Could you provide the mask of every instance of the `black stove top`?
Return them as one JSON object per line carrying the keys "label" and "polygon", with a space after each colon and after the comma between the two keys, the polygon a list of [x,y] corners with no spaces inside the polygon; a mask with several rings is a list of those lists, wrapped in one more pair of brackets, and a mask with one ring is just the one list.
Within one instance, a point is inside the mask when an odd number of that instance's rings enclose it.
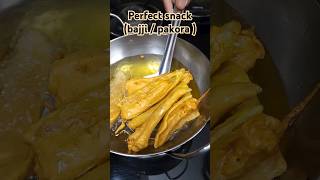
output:
{"label": "black stove top", "polygon": [[[170,156],[169,155],[157,158],[143,159],[124,157],[115,154],[111,154],[110,166],[111,174],[111,180],[190,180],[206,180],[210,179],[210,175],[209,171],[210,165],[210,152],[205,152],[207,153],[200,154],[192,158],[180,160],[181,159],[176,159]],[[181,151],[187,152],[191,152],[203,146],[209,142],[209,138],[210,128],[208,124],[198,135],[179,149]]]}
{"label": "black stove top", "polygon": [[[205,180],[209,179],[210,158],[209,151],[187,160],[181,160],[170,157],[169,155],[158,158],[142,159],[123,157],[115,154],[111,154],[110,168],[111,172],[111,180],[181,180],[188,180],[190,179]],[[178,37],[182,38],[191,43],[201,50],[209,59],[210,51],[210,20],[209,11],[207,10],[205,5],[194,3],[189,5],[188,9],[196,15],[198,16],[193,18],[199,28],[196,36],[188,35],[179,35]],[[162,5],[160,0],[154,1],[149,0],[141,1],[137,1],[111,0],[111,12],[119,16],[124,21],[126,21],[125,12],[129,9],[142,12],[145,8],[151,11],[163,10]],[[208,124],[196,137],[178,149],[178,151],[185,152],[190,152],[203,146],[209,142],[210,128]],[[111,40],[121,35],[121,25],[117,24],[116,20],[111,19],[110,24],[111,31],[110,38]],[[161,22],[161,24],[167,23],[169,22]]]}

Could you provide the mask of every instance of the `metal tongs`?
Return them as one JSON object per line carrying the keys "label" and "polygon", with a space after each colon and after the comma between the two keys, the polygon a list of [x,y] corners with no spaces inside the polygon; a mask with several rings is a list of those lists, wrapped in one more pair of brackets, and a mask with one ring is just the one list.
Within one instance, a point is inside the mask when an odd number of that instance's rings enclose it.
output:
{"label": "metal tongs", "polygon": [[[159,67],[159,72],[157,72],[157,73],[145,76],[145,78],[149,78],[157,76],[170,72],[173,56],[174,51],[177,37],[177,34],[175,33],[168,35],[165,47],[164,55],[163,55],[160,66]],[[172,20],[171,23],[174,27],[176,27],[180,26],[181,22],[180,18],[179,20]],[[172,12],[177,13],[182,13],[183,11],[178,10],[175,6]]]}

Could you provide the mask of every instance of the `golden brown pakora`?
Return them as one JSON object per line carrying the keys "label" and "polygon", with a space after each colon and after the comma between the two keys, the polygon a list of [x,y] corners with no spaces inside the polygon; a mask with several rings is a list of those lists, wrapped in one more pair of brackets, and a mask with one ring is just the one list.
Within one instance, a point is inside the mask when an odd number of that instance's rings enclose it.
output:
{"label": "golden brown pakora", "polygon": [[189,93],[176,103],[170,108],[161,122],[160,126],[158,130],[155,138],[154,147],[157,148],[163,145],[172,136],[174,132],[178,130],[189,121],[190,121],[198,117],[200,114],[197,107],[198,105],[198,100],[194,98],[191,97],[193,96]]}
{"label": "golden brown pakora", "polygon": [[213,58],[212,65],[213,67],[212,72],[214,72],[219,68],[221,64],[227,61],[231,61],[236,63],[240,66],[246,71],[250,70],[254,66],[257,59],[263,59],[265,55],[265,51],[263,46],[261,42],[256,38],[253,31],[249,29],[245,30],[241,30],[241,23],[234,21],[232,21],[220,27],[214,26],[211,28],[212,40],[212,46],[213,44],[212,51]]}
{"label": "golden brown pakora", "polygon": [[[97,93],[89,93],[88,95],[83,97],[80,101],[67,104],[43,118],[31,128],[27,135],[28,139],[36,153],[37,159],[37,164],[36,173],[42,179],[73,179],[82,175],[98,164],[106,160],[107,157],[105,151],[107,147],[108,138],[107,134],[109,130],[107,127],[107,99],[97,95]],[[50,146],[48,146],[48,142],[50,142]]]}
{"label": "golden brown pakora", "polygon": [[262,89],[258,86],[252,83],[231,83],[233,84],[229,84],[221,86],[216,87],[212,89],[212,92],[209,97],[210,103],[210,109],[212,113],[212,116],[211,125],[214,126],[224,114],[228,112],[234,107],[238,105],[247,99],[255,96],[259,93],[260,93]]}
{"label": "golden brown pakora", "polygon": [[254,66],[257,59],[263,59],[265,54],[263,45],[255,36],[252,29],[242,29],[241,24],[235,21],[232,21],[220,27],[214,26],[211,29],[212,37],[211,42],[213,45],[211,49],[212,57],[212,77],[211,81],[213,89],[211,96],[211,111],[213,119],[211,123],[213,127],[211,131],[211,178],[215,180],[269,180],[282,174],[286,168],[286,163],[279,149],[278,144],[285,128],[279,120],[263,113],[263,108],[259,101],[257,94],[262,91],[259,86],[254,87],[246,72]]}
{"label": "golden brown pakora", "polygon": [[164,116],[165,114],[176,101],[191,90],[187,85],[185,82],[182,82],[176,87],[160,102],[161,104],[152,114],[149,120],[144,123],[141,127],[137,128],[135,132],[129,136],[128,141],[128,148],[130,151],[137,152],[147,147],[151,134],[154,129]]}
{"label": "golden brown pakora", "polygon": [[84,98],[78,102],[71,103],[49,114],[48,116],[44,117],[38,122],[32,126],[26,135],[28,139],[32,142],[36,138],[45,137],[55,133],[59,133],[67,130],[72,131],[80,129],[85,129],[97,123],[97,122],[105,120],[107,116],[107,112],[106,111],[107,107],[106,98],[102,98],[92,97],[84,97]]}
{"label": "golden brown pakora", "polygon": [[184,69],[183,69],[173,72],[174,74],[175,75],[167,79],[160,79],[150,83],[132,94],[123,98],[121,105],[120,103],[121,114],[122,119],[131,119],[137,116],[145,111],[163,99],[184,77],[186,73]]}
{"label": "golden brown pakora", "polygon": [[[28,128],[32,124],[36,122],[40,119],[41,110],[43,106],[43,96],[47,89],[48,83],[48,73],[50,70],[53,59],[55,47],[40,33],[29,29],[25,29],[17,35],[16,42],[9,55],[5,57],[1,63],[0,80],[0,132],[11,131],[15,131],[23,134]],[[30,39],[32,39],[32,46],[30,46]]]}
{"label": "golden brown pakora", "polygon": [[232,62],[226,62],[228,63],[224,63],[218,71],[213,75],[211,79],[211,83],[212,87],[216,87],[228,84],[237,83],[249,83],[251,82],[246,72],[238,65]]}
{"label": "golden brown pakora", "polygon": [[[106,124],[103,120],[88,128],[70,131],[63,131],[55,133],[45,137],[38,138],[34,141],[33,146],[36,152],[37,160],[36,172],[40,179],[74,179],[81,176],[98,164],[106,161],[107,134],[108,133]],[[48,142],[50,142],[50,146],[48,146]]]}
{"label": "golden brown pakora", "polygon": [[57,106],[69,103],[76,100],[87,93],[94,90],[99,87],[106,86],[108,79],[107,68],[110,68],[107,60],[107,56],[104,52],[99,54],[90,52],[79,52],[67,56],[63,59],[58,60],[54,62],[52,66],[52,70],[50,74],[49,87],[50,92],[55,98]]}
{"label": "golden brown pakora", "polygon": [[215,142],[215,148],[212,149],[212,155],[214,160],[212,166],[213,170],[213,177],[216,177],[216,179],[223,179],[222,176],[226,179],[231,179],[237,177],[239,177],[247,172],[266,158],[277,151],[278,145],[283,129],[283,127],[280,121],[270,116],[263,114],[259,114],[247,119],[247,121],[239,128],[225,135],[226,136]]}

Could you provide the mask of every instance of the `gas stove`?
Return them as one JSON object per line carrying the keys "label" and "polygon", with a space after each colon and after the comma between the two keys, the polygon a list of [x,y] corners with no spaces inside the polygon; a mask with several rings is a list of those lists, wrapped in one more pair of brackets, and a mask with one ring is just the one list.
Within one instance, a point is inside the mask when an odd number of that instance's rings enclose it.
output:
{"label": "gas stove", "polygon": [[[115,154],[111,154],[110,162],[111,180],[190,180],[195,180],[193,179],[202,180],[210,180],[210,153],[206,152],[189,159],[176,159],[170,156],[169,155],[157,158],[143,159],[132,158],[120,156]],[[182,146],[178,151],[187,153],[195,150],[209,142],[210,127],[209,123],[199,134],[190,141]]]}
{"label": "gas stove", "polygon": [[[142,159],[124,157],[114,154],[110,154],[110,162],[111,180],[181,180],[187,180],[191,179],[204,180],[210,179],[210,153],[206,152],[189,159],[177,159],[167,155],[158,158]],[[196,36],[188,35],[179,35],[177,36],[191,43],[201,50],[210,60],[210,17],[208,8],[208,4],[201,2],[194,1],[186,8],[193,13],[193,18],[199,28]],[[133,10],[137,12],[141,12],[148,9],[151,13],[159,10],[164,12],[161,0],[154,1],[148,0],[141,1],[123,0],[111,0],[110,5],[110,12],[120,17],[122,21],[128,22],[126,16],[126,12],[129,10]],[[210,129],[209,123],[196,137],[195,137],[177,150],[184,153],[191,152],[209,143]],[[121,24],[116,18],[110,18],[110,39],[113,39],[123,35],[122,32]],[[155,22],[159,25],[166,24],[170,22]],[[138,22],[129,22],[133,24]]]}

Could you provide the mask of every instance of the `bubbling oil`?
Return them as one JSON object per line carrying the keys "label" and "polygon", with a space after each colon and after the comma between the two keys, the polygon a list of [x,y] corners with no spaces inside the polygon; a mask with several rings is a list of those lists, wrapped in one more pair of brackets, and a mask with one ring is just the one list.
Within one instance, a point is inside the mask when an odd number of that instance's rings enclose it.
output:
{"label": "bubbling oil", "polygon": [[131,78],[141,78],[147,75],[155,74],[157,72],[160,65],[159,57],[155,55],[141,55],[137,56],[134,56],[125,58],[116,63],[111,66],[111,73],[113,74],[116,72],[120,71],[126,74]]}
{"label": "bubbling oil", "polygon": [[[159,69],[162,56],[160,55],[148,54],[144,54],[146,55],[142,55],[127,57],[123,59],[112,65],[110,70],[111,74],[111,80],[115,73],[120,71],[126,74],[131,78],[143,78],[144,76],[151,75],[157,73]],[[200,93],[199,89],[194,80],[193,80],[189,83],[189,87],[192,89],[192,93],[193,97],[198,98],[200,97]],[[171,71],[172,71],[183,68],[187,69],[184,65],[177,60],[178,59],[173,58]]]}

